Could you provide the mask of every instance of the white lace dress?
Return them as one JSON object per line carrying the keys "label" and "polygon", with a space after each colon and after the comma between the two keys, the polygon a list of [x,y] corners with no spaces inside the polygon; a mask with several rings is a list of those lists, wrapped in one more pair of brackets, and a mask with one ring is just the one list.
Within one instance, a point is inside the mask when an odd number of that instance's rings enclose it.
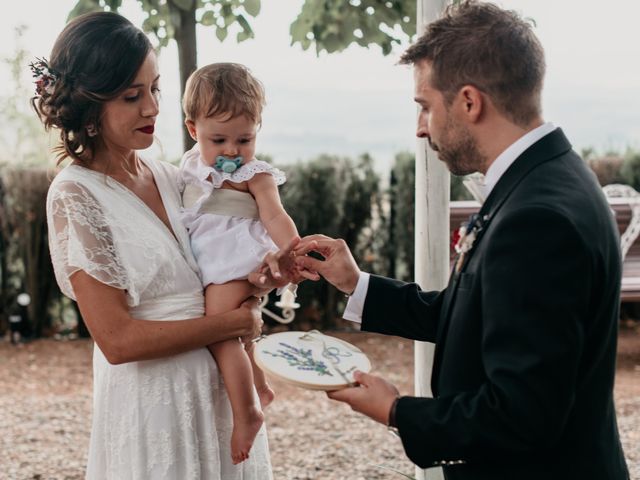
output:
{"label": "white lace dress", "polygon": [[[232,429],[232,414],[222,378],[209,351],[205,347],[163,359],[110,365],[96,344],[93,358],[94,392],[92,428],[86,478],[93,480],[260,480],[272,478],[265,427],[259,432],[248,460],[236,466],[231,463],[230,440]],[[51,254],[57,281],[64,294],[75,299],[69,278],[75,271],[82,270],[103,283],[126,291],[127,302],[135,318],[154,320],[181,320],[201,316],[204,310],[202,286],[197,267],[189,248],[189,238],[180,220],[177,169],[170,164],[145,160],[153,174],[176,237],[138,197],[121,184],[99,173],[77,166],[67,166],[52,181],[47,200],[47,213]]]}
{"label": "white lace dress", "polygon": [[[212,213],[205,208],[207,203],[211,206],[211,200],[216,200],[220,197],[212,197],[225,181],[237,183],[248,181],[256,174],[267,173],[273,176],[277,185],[284,183],[286,179],[284,172],[263,161],[253,159],[232,173],[223,173],[203,163],[197,143],[193,148],[184,154],[180,166],[180,188],[196,192],[193,204],[182,209],[182,221],[190,235],[192,250],[202,275],[203,285],[223,284],[233,280],[244,279],[259,267],[268,252],[278,250],[256,213],[254,218],[248,218],[224,211],[226,206],[214,205],[218,213]],[[236,200],[238,196],[250,198],[249,202],[256,203],[250,193],[225,190],[224,193],[237,195],[231,199]]]}

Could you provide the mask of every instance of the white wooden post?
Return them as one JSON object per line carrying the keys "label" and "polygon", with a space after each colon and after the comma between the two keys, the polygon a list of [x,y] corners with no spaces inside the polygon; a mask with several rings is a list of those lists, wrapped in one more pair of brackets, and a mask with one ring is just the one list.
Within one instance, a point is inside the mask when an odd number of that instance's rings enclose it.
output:
{"label": "white wooden post", "polygon": [[[446,287],[449,273],[449,213],[450,175],[444,163],[440,161],[424,139],[418,139],[416,147],[415,178],[415,280],[423,290],[441,290]],[[432,397],[430,384],[434,353],[434,344],[426,342],[415,342],[414,348],[415,392],[417,396]],[[439,17],[448,0],[417,0],[417,31],[419,36],[423,33],[427,24]],[[444,478],[441,467],[425,470],[416,467],[416,477],[420,480],[440,480]]]}

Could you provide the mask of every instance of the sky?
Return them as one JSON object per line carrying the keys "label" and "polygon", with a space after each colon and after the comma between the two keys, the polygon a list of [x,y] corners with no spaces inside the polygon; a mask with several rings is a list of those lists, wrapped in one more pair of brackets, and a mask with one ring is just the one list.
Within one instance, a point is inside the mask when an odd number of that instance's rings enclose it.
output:
{"label": "sky", "polygon": [[[353,46],[342,53],[316,56],[315,50],[304,51],[290,44],[289,26],[300,10],[303,0],[262,0],[262,12],[251,21],[256,37],[237,45],[233,34],[223,43],[218,42],[212,29],[198,27],[198,65],[220,61],[244,62],[265,85],[267,98],[257,151],[272,156],[275,162],[283,164],[312,158],[321,153],[355,157],[366,152],[372,154],[377,170],[387,172],[397,151],[414,151],[416,110],[413,100],[413,79],[410,67],[395,64],[408,43],[398,46],[389,56],[383,56],[379,47],[364,48]],[[563,128],[577,150],[593,148],[602,153],[611,150],[623,151],[628,147],[640,149],[640,34],[636,25],[640,12],[640,1],[622,0],[606,3],[592,0],[497,0],[498,4],[535,20],[535,31],[545,49],[547,66],[543,103],[544,118]],[[0,23],[0,58],[11,56],[16,48],[14,26],[26,24],[27,30],[21,42],[33,57],[48,57],[53,44],[76,0],[33,0],[13,3],[11,8],[4,9]],[[177,48],[172,44],[161,52],[160,60],[162,102],[156,133],[166,158],[173,160],[182,155]],[[121,12],[139,26],[143,18],[135,0],[124,0]],[[9,95],[7,65],[0,63],[0,95]],[[31,82],[29,72],[25,67],[25,82]]]}

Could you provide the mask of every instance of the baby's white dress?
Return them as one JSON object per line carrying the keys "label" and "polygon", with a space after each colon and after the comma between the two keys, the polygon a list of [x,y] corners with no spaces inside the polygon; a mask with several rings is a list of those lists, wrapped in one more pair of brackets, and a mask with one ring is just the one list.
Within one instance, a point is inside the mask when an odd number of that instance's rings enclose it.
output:
{"label": "baby's white dress", "polygon": [[[222,377],[210,352],[205,347],[165,358],[114,365],[110,365],[96,343],[93,355],[93,417],[86,478],[92,480],[272,480],[266,429],[261,429],[250,452],[250,458],[238,465],[232,465],[231,454],[232,412]],[[204,296],[198,269],[189,247],[189,237],[180,220],[180,198],[177,169],[169,163],[145,160],[153,174],[172,227],[173,234],[147,205],[123,185],[104,175],[79,166],[67,166],[53,180],[47,196],[47,214],[51,255],[58,284],[65,295],[75,300],[69,277],[80,269],[105,284],[126,291],[126,298],[132,317],[151,320],[182,320],[202,316],[204,312]]]}
{"label": "baby's white dress", "polygon": [[[190,236],[192,250],[202,275],[203,285],[227,283],[232,280],[244,279],[260,265],[267,253],[278,249],[257,216],[257,207],[253,206],[253,213],[246,213],[247,208],[242,208],[240,213],[224,202],[255,203],[251,194],[229,190],[220,191],[220,186],[227,180],[236,183],[250,180],[255,174],[264,173],[272,174],[278,186],[285,182],[285,174],[280,170],[263,161],[254,159],[244,164],[233,173],[221,172],[205,164],[201,159],[200,151],[197,144],[193,148],[184,154],[180,164],[181,186],[183,197],[182,221]],[[217,203],[216,193],[225,193],[224,200]]]}

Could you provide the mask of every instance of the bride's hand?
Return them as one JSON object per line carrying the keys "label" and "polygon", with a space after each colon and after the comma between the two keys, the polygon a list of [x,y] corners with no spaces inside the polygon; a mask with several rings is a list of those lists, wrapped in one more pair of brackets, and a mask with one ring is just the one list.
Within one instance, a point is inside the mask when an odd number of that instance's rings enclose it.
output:
{"label": "bride's hand", "polygon": [[260,306],[260,299],[253,296],[243,302],[238,310],[241,315],[244,322],[246,322],[247,332],[246,334],[242,336],[242,342],[246,344],[261,334],[264,323]]}

